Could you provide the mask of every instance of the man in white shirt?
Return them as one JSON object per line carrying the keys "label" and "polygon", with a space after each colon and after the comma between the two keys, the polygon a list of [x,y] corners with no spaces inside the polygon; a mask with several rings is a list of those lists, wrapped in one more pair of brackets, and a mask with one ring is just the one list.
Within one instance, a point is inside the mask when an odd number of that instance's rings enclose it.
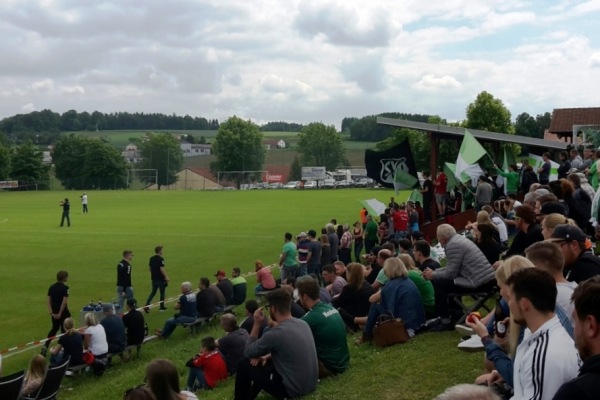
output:
{"label": "man in white shirt", "polygon": [[83,207],[82,212],[83,213],[88,213],[88,197],[86,193],[84,192],[81,197],[82,207]]}
{"label": "man in white shirt", "polygon": [[511,315],[516,323],[526,327],[523,339],[516,351],[513,376],[514,394],[513,399],[524,399],[551,400],[562,384],[574,378],[577,374],[579,367],[579,358],[572,339],[562,326],[554,313],[557,294],[556,284],[552,276],[538,268],[528,268],[514,272],[506,281],[507,288],[505,292]]}

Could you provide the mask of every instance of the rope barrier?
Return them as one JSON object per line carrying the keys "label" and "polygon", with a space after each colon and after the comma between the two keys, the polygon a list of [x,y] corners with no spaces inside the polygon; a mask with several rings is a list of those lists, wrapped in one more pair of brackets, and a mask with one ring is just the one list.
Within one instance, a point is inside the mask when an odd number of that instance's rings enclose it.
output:
{"label": "rope barrier", "polygon": [[[54,336],[37,340],[0,350],[0,355],[6,358],[37,348],[43,345],[48,341],[52,341],[59,338],[65,334],[60,334]],[[135,310],[143,312],[145,307],[152,308],[160,306],[161,301],[146,306],[141,306]],[[179,296],[167,298],[163,303],[166,304],[179,300]],[[244,278],[256,275],[256,271],[240,275],[240,277]],[[280,265],[275,263],[264,267],[270,270]],[[75,329],[78,331],[82,331],[85,327],[85,326]],[[196,293],[200,290],[196,290],[192,293]]]}

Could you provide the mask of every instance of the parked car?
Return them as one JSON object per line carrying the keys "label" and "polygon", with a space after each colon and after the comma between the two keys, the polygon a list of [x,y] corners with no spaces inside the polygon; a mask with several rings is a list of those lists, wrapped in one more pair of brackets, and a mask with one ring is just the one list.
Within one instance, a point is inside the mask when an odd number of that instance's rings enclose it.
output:
{"label": "parked car", "polygon": [[335,188],[336,181],[333,179],[326,179],[324,180],[323,180],[320,186],[321,188],[328,189],[326,188],[332,189],[330,188]]}
{"label": "parked car", "polygon": [[270,189],[279,189],[283,187],[283,184],[279,182],[272,182],[274,183],[270,183],[269,186]]}
{"label": "parked car", "polygon": [[317,182],[313,180],[309,180],[304,182],[304,189],[316,189],[317,187]]}
{"label": "parked car", "polygon": [[358,180],[356,180],[354,186],[357,187],[365,188],[367,187],[369,182],[368,183],[368,178],[362,178]]}
{"label": "parked car", "polygon": [[285,189],[295,189],[299,186],[300,182],[298,181],[291,181],[282,186]]}
{"label": "parked car", "polygon": [[340,180],[335,182],[335,188],[346,188],[350,187],[350,186],[347,180]]}

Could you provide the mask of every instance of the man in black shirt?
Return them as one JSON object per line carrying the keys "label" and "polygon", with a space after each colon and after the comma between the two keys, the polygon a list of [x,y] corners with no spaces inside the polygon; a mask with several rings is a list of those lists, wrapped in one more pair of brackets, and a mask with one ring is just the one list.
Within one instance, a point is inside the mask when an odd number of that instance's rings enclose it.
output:
{"label": "man in black shirt", "polygon": [[425,222],[431,222],[431,217],[432,201],[434,190],[433,184],[430,178],[430,175],[428,171],[423,171],[422,174],[424,180],[422,188],[420,191],[423,197],[423,204],[424,216]]}
{"label": "man in black shirt", "polygon": [[69,228],[70,226],[70,206],[69,199],[65,197],[65,200],[60,202],[59,204],[63,209],[60,227],[63,227],[65,219],[67,220],[68,226]]}
{"label": "man in black shirt", "polygon": [[145,337],[145,320],[143,314],[139,311],[135,309],[137,304],[135,299],[128,299],[127,304],[128,312],[122,318],[124,324],[126,328],[127,342],[127,346],[134,345],[138,345],[142,343]]}
{"label": "man in black shirt", "polygon": [[200,291],[197,293],[196,297],[197,317],[211,317],[216,311],[215,307],[216,307],[217,300],[214,292],[209,289],[210,283],[208,279],[204,277],[200,279],[199,286]]}
{"label": "man in black shirt", "polygon": [[219,270],[214,276],[217,277],[218,283],[215,285],[220,289],[224,296],[226,301],[226,305],[231,305],[233,298],[233,285],[229,279],[227,279],[225,271]]}
{"label": "man in black shirt", "polygon": [[133,299],[134,295],[131,280],[131,266],[130,262],[133,256],[133,252],[129,250],[125,250],[123,253],[123,258],[117,267],[117,295],[119,307],[120,310],[123,310],[124,303],[125,299]]}
{"label": "man in black shirt", "polygon": [[424,240],[417,240],[414,244],[414,248],[413,252],[415,260],[419,269],[423,271],[427,268],[434,270],[440,268],[440,264],[434,260],[430,257],[431,253],[431,248],[428,242]]}
{"label": "man in black shirt", "polygon": [[[56,276],[57,282],[49,287],[47,295],[47,304],[52,323],[52,327],[48,333],[47,338],[53,338],[60,328],[62,334],[65,332],[63,325],[64,319],[71,317],[67,304],[69,292],[69,287],[65,284],[68,279],[68,271],[59,271]],[[47,349],[51,341],[52,340],[47,340],[44,348]]]}
{"label": "man in black shirt", "polygon": [[162,255],[163,246],[157,246],[155,249],[155,255],[150,258],[149,263],[149,269],[151,274],[152,290],[147,300],[144,310],[148,314],[150,311],[148,305],[150,305],[158,289],[160,292],[160,311],[164,311],[168,309],[164,306],[165,292],[165,288],[167,287],[169,279],[165,269],[164,259]]}

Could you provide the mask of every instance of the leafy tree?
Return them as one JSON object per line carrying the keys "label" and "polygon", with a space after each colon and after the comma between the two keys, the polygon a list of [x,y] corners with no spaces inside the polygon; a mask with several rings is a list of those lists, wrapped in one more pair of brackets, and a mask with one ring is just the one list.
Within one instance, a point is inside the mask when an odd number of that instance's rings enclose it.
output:
{"label": "leafy tree", "polygon": [[[263,143],[263,134],[255,124],[250,121],[245,121],[235,115],[220,125],[216,136],[213,142],[212,152],[215,156],[216,160],[211,163],[210,167],[213,175],[217,176],[218,172],[229,171],[254,171],[262,170],[265,159],[266,149]],[[236,173],[231,175],[231,178],[235,179],[238,184],[244,179],[244,173]]]}
{"label": "leafy tree", "polygon": [[298,136],[299,140],[297,146],[299,154],[300,153],[302,165],[309,166],[325,166],[327,170],[333,170],[344,163],[345,157],[345,148],[340,134],[338,133],[333,125],[328,126],[320,122],[315,122],[309,124],[302,129]]}
{"label": "leafy tree", "polygon": [[2,144],[0,142],[0,179],[3,180],[8,179],[10,176],[11,168],[11,164],[10,149]]}
{"label": "leafy tree", "polygon": [[127,173],[128,165],[118,150],[113,147],[98,140],[91,139],[86,143],[85,154],[85,158],[86,162],[83,171],[88,187],[99,189],[107,189],[111,188],[118,189],[127,187]]}
{"label": "leafy tree", "polygon": [[49,181],[49,167],[43,163],[43,154],[34,146],[32,142],[29,141],[15,148],[12,155],[12,167],[11,178],[16,180],[30,182],[39,182],[38,188],[47,188]]}
{"label": "leafy tree", "polygon": [[295,156],[290,168],[289,176],[288,177],[288,181],[297,181],[301,179],[302,172],[300,162],[298,156]]}
{"label": "leafy tree", "polygon": [[488,92],[482,91],[477,97],[473,103],[469,104],[466,110],[467,117],[466,126],[468,128],[510,134],[514,133],[514,128],[511,122],[511,112],[506,108],[501,100],[496,98]]}
{"label": "leafy tree", "polygon": [[206,140],[205,136],[201,136],[199,140],[199,144],[206,144]]}
{"label": "leafy tree", "polygon": [[119,152],[110,145],[99,140],[71,134],[63,137],[56,142],[52,156],[55,167],[55,175],[67,189],[95,189],[122,188],[126,187],[126,177],[127,165]]}
{"label": "leafy tree", "polygon": [[[139,148],[142,159],[139,164],[139,168],[154,169],[158,169],[158,190],[161,186],[170,185],[176,182],[178,178],[176,174],[183,168],[184,157],[179,143],[175,137],[169,133],[148,133],[141,139]],[[153,177],[148,177],[144,180],[148,183],[153,183]]]}
{"label": "leafy tree", "polygon": [[533,137],[537,137],[538,131],[538,125],[536,119],[532,116],[525,112],[520,114],[516,117],[515,126],[515,134],[520,136]]}

